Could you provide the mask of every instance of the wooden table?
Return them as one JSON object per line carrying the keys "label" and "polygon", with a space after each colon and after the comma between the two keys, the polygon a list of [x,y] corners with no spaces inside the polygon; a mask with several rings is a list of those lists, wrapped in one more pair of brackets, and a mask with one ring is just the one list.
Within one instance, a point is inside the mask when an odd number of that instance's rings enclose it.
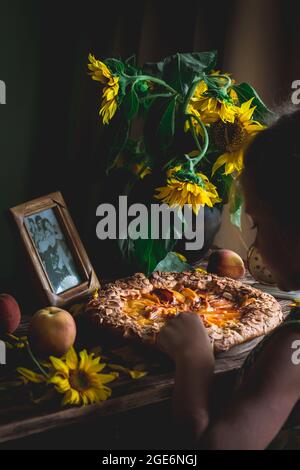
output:
{"label": "wooden table", "polygon": [[[57,430],[73,425],[84,426],[98,422],[107,417],[112,417],[138,409],[160,404],[167,401],[170,403],[170,399],[174,382],[174,365],[159,352],[155,357],[156,367],[146,376],[140,379],[134,380],[128,377],[123,377],[110,384],[112,391],[112,397],[105,402],[85,407],[74,407],[66,409],[56,408],[48,405],[40,406],[29,404],[20,405],[16,404],[6,405],[0,404],[0,443],[11,441],[51,430]],[[216,358],[216,365],[215,370],[216,380],[221,380],[225,376],[238,370],[249,352],[263,337],[233,348],[227,352],[219,354]],[[28,326],[28,318],[24,318],[21,327],[17,333],[21,335],[26,334]],[[285,315],[290,312],[289,301],[280,301]],[[147,362],[149,353],[139,350],[134,352],[142,355],[143,361]],[[153,363],[153,354],[149,363]]]}

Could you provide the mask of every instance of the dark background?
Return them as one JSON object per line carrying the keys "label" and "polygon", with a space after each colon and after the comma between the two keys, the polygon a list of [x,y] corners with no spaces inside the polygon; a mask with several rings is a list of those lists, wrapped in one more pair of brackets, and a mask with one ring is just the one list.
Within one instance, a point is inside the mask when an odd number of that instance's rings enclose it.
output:
{"label": "dark background", "polygon": [[101,148],[102,136],[98,113],[100,97],[97,87],[87,75],[87,56],[91,50],[97,57],[118,56],[125,58],[136,52],[140,65],[146,61],[154,61],[177,51],[187,52],[215,49],[219,50],[219,68],[232,73],[238,81],[249,81],[271,107],[290,96],[292,80],[300,79],[299,47],[300,27],[300,5],[291,1],[263,0],[215,2],[187,0],[183,2],[165,1],[87,1],[77,4],[68,1],[0,0],[0,79],[5,81],[7,88],[7,104],[0,106],[0,169],[1,181],[0,204],[0,290],[15,294],[21,302],[34,294],[27,282],[18,253],[14,230],[7,221],[7,208],[55,190],[61,190],[99,277],[105,276],[112,266],[117,273],[119,259],[107,257],[106,243],[97,240],[95,232],[96,220],[95,211],[98,204],[109,200],[112,187],[118,183],[115,179],[106,180],[104,173],[104,164],[106,156]]}

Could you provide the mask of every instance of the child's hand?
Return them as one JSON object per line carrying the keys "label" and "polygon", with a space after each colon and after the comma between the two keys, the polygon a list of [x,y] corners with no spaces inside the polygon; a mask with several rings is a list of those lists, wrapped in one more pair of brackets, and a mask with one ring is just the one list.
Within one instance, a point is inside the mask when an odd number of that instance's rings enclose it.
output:
{"label": "child's hand", "polygon": [[199,357],[206,358],[213,361],[213,349],[205,327],[199,315],[195,313],[188,312],[180,313],[180,314],[173,319],[169,320],[161,330],[157,338],[156,343],[160,350],[164,352],[172,359],[176,362],[187,356],[191,359],[195,357],[199,360]]}

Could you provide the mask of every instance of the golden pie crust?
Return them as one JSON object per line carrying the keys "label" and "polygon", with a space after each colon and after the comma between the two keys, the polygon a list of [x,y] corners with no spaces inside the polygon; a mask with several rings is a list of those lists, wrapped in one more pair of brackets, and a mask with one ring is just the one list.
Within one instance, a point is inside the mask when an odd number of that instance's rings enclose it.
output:
{"label": "golden pie crust", "polygon": [[196,312],[201,316],[213,345],[215,352],[225,351],[234,346],[270,332],[282,321],[283,317],[280,305],[274,297],[233,279],[197,272],[171,273],[167,272],[154,272],[150,278],[141,273],[137,273],[131,277],[113,282],[100,291],[98,298],[91,299],[87,304],[85,310],[85,316],[91,324],[97,327],[107,327],[112,331],[121,333],[124,337],[139,340],[145,343],[155,345],[156,338],[160,330],[167,320],[174,317],[182,311]]}

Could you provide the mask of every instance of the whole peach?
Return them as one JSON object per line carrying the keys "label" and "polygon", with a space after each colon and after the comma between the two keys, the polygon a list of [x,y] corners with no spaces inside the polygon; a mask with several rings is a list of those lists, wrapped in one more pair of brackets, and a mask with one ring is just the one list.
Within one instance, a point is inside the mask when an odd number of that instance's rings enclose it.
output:
{"label": "whole peach", "polygon": [[76,324],[71,314],[65,310],[55,307],[47,307],[36,312],[31,319],[29,329],[29,339],[31,347],[35,353],[41,356],[50,356],[48,355],[60,356],[66,353],[75,342],[76,334]]}
{"label": "whole peach", "polygon": [[207,271],[210,273],[216,274],[220,276],[225,276],[230,277],[234,279],[238,279],[242,278],[245,274],[245,268],[244,263],[242,259],[238,254],[233,251],[225,249],[221,249],[215,251],[211,253],[208,260]]}
{"label": "whole peach", "polygon": [[16,300],[11,295],[5,294],[0,294],[0,334],[13,333],[18,327],[20,323],[21,318],[21,314],[19,306]]}

